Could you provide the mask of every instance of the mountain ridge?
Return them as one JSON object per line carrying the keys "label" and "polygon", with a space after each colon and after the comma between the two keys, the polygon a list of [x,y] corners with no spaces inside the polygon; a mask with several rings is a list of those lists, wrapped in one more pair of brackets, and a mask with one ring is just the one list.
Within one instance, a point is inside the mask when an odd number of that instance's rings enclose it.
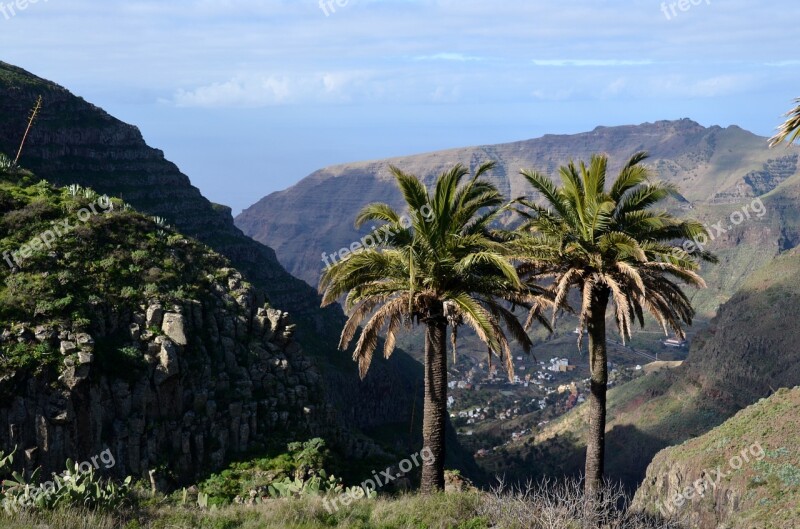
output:
{"label": "mountain ridge", "polygon": [[797,174],[798,159],[796,147],[786,152],[769,151],[766,140],[734,125],[705,127],[685,117],[680,120],[611,127],[597,127],[593,131],[570,135],[546,135],[533,139],[501,144],[458,148],[413,155],[335,165],[318,170],[285,190],[271,193],[247,208],[235,218],[235,224],[248,235],[274,248],[279,259],[291,273],[315,286],[323,266],[320,255],[347,246],[364,234],[351,226],[359,208],[373,201],[386,201],[394,207],[402,207],[389,171],[390,164],[418,175],[427,183],[438,173],[457,163],[474,166],[483,161],[495,161],[499,165],[488,177],[509,199],[529,194],[527,185],[518,173],[521,168],[531,168],[550,174],[569,160],[587,160],[593,153],[603,152],[610,155],[610,171],[616,171],[633,152],[647,150],[651,156],[649,163],[659,178],[677,184],[692,207],[734,203],[768,193],[783,181]]}

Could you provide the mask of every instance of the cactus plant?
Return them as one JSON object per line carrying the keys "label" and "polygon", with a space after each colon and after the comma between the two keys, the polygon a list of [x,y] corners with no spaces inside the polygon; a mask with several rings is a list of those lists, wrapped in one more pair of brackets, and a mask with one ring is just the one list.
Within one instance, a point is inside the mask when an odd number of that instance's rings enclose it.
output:
{"label": "cactus plant", "polygon": [[208,505],[209,495],[205,493],[199,491],[197,499],[198,506],[202,509],[207,509]]}
{"label": "cactus plant", "polygon": [[90,509],[115,510],[127,504],[130,496],[130,488],[132,477],[128,477],[120,484],[99,478],[91,467],[89,471],[81,471],[80,466],[68,459],[66,471],[39,485],[39,468],[28,477],[18,472],[12,472],[12,478],[3,481],[5,499],[13,501],[16,505],[37,510],[49,510],[61,507],[80,507]]}

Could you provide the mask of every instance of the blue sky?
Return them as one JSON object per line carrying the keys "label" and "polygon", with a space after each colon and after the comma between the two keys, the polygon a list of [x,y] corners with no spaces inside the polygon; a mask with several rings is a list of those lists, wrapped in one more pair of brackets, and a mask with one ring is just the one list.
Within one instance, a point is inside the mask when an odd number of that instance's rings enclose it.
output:
{"label": "blue sky", "polygon": [[705,125],[736,125],[769,136],[800,91],[800,59],[795,52],[800,9],[798,0],[631,0],[337,0],[320,6],[319,0],[39,0],[22,9],[0,9],[0,58],[53,80],[142,130],[148,143],[165,151],[209,198],[241,210],[268,193],[287,187],[319,167],[341,162],[379,158],[468,145],[498,143],[535,137],[548,133],[573,133],[611,125],[690,117]]}

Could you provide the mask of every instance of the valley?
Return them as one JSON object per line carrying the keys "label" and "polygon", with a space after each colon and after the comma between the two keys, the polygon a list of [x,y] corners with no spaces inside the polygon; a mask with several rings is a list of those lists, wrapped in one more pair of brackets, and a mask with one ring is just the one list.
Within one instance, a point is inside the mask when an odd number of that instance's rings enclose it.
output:
{"label": "valley", "polygon": [[[422,527],[520,527],[547,511],[565,527],[574,522],[596,525],[600,514],[650,529],[751,528],[765,518],[777,529],[794,529],[800,485],[795,411],[800,374],[795,319],[800,303],[800,146],[769,147],[768,140],[734,125],[705,127],[689,119],[659,121],[339,165],[319,169],[290,187],[262,198],[234,218],[231,208],[210,202],[163,152],[146,144],[140,131],[49,80],[0,61],[0,420],[0,473],[6,518],[20,527],[76,526],[75,501],[83,501],[95,526],[137,528],[139,516],[154,528],[200,526],[210,519],[225,527],[278,527],[291,517],[299,527]],[[114,463],[94,474],[68,468],[101,453],[114,455]],[[750,453],[756,459],[730,465],[724,479],[708,481],[707,470]],[[21,130],[27,130],[19,163],[11,159]],[[47,492],[39,473],[55,476],[57,492]],[[430,454],[430,460],[402,469],[411,455]],[[598,475],[587,474],[601,438]],[[523,328],[530,305],[540,309],[530,328]],[[563,187],[550,190],[547,178],[561,172]],[[610,502],[601,509],[584,509],[600,498]],[[604,428],[595,431],[600,401]],[[605,491],[593,497],[592,480]],[[620,175],[606,186],[606,173]]]}

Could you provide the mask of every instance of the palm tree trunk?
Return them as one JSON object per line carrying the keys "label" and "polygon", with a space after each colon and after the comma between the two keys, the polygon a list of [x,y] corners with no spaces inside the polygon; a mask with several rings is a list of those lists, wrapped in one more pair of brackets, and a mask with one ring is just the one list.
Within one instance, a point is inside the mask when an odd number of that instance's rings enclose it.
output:
{"label": "palm tree trunk", "polygon": [[588,318],[588,326],[591,378],[590,393],[588,401],[589,413],[589,428],[585,466],[585,490],[587,497],[596,497],[602,486],[604,470],[606,415],[606,399],[608,376],[605,317],[609,298],[609,292],[607,288],[598,288],[593,291]]}
{"label": "palm tree trunk", "polygon": [[424,364],[425,378],[423,422],[423,449],[428,448],[433,455],[422,465],[421,491],[424,495],[444,490],[445,433],[447,406],[447,370],[446,337],[447,321],[441,316],[434,316],[427,321]]}

